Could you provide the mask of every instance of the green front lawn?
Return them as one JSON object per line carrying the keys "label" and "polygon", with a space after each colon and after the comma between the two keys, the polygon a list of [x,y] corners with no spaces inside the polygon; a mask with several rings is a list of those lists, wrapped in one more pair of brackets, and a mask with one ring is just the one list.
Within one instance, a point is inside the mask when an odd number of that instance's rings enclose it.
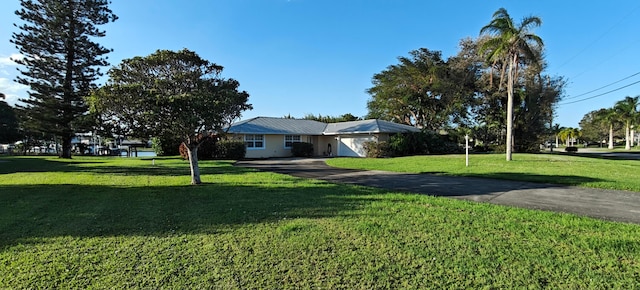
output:
{"label": "green front lawn", "polygon": [[339,185],[234,167],[230,162],[201,162],[203,186],[189,186],[188,164],[182,160],[156,158],[154,166],[150,160],[118,158],[78,158],[71,160],[36,157],[0,157],[0,289],[34,288],[261,289],[293,289],[470,288],[633,289],[640,285],[640,225],[608,222],[565,214],[520,209],[419,195],[395,193],[370,188]]}
{"label": "green front lawn", "polygon": [[469,167],[465,167],[465,154],[461,155],[436,155],[393,158],[337,158],[329,159],[326,163],[332,166],[346,168],[414,173],[428,173],[458,176],[466,176],[571,185],[607,189],[614,189],[636,191],[640,192],[640,160],[616,160],[560,154],[514,154],[512,161],[506,162],[504,154],[474,154],[469,156]]}

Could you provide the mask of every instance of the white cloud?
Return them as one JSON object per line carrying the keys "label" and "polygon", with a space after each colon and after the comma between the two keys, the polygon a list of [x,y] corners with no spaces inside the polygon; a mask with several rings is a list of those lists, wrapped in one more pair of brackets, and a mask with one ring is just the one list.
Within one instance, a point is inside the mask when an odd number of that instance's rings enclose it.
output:
{"label": "white cloud", "polygon": [[19,99],[25,98],[28,96],[27,92],[28,86],[17,83],[12,80],[14,75],[15,67],[19,65],[11,59],[22,59],[25,57],[18,53],[14,53],[8,56],[0,55],[0,76],[0,92],[4,93],[6,97],[4,101],[11,105],[16,105],[14,104],[19,103]]}
{"label": "white cloud", "polygon": [[28,86],[23,85],[6,78],[0,78],[0,92],[4,93],[6,98],[5,100],[8,104],[13,105],[17,103],[20,98],[26,98]]}
{"label": "white cloud", "polygon": [[0,57],[0,67],[11,66],[17,66],[18,64],[11,59],[23,59],[24,57],[23,55],[16,53],[15,53],[8,56],[4,56]]}

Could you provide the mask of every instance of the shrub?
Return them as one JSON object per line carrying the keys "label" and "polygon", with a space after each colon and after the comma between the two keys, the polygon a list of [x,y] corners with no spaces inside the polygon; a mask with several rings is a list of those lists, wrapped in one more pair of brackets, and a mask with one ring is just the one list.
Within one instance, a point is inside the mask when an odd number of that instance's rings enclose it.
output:
{"label": "shrub", "polygon": [[523,153],[539,153],[540,151],[540,143],[538,142],[529,142],[527,143],[517,144],[515,150],[516,152]]}
{"label": "shrub", "polygon": [[409,133],[392,135],[389,141],[389,149],[390,153],[394,156],[406,156],[424,154],[429,152],[427,142],[429,138],[428,134],[424,132],[413,132]]}
{"label": "shrub", "polygon": [[[207,138],[198,148],[198,160],[211,160],[215,158],[217,149],[217,138]],[[179,152],[181,157],[186,160],[188,159],[188,149],[184,143],[181,143],[179,147]]]}
{"label": "shrub", "polygon": [[[215,138],[209,138],[200,145],[198,149],[198,160],[212,160],[216,159],[233,160],[238,160],[244,158],[247,150],[243,141],[235,140],[222,140],[218,141],[218,138],[214,137]],[[188,149],[184,144],[180,144],[180,156],[187,161],[188,158]]]}
{"label": "shrub", "polygon": [[578,147],[570,146],[571,147],[566,147],[565,150],[565,152],[574,153],[574,152],[578,152]]}
{"label": "shrub", "polygon": [[179,138],[171,137],[153,137],[152,140],[152,146],[157,156],[170,156],[179,155],[180,153],[179,149],[182,142]]}
{"label": "shrub", "polygon": [[292,149],[291,149],[293,156],[298,157],[309,157],[313,156],[313,144],[305,142],[296,142],[292,144]]}
{"label": "shrub", "polygon": [[389,143],[384,141],[380,142],[370,141],[363,143],[363,146],[365,150],[366,157],[371,158],[378,158],[385,157],[389,156]]}
{"label": "shrub", "polygon": [[506,145],[504,144],[493,144],[489,145],[489,150],[493,152],[494,153],[506,153]]}
{"label": "shrub", "polygon": [[239,160],[244,158],[246,154],[246,147],[244,142],[240,140],[222,140],[216,143],[216,150],[215,157],[216,159]]}
{"label": "shrub", "polygon": [[384,155],[389,156],[407,156],[425,154],[444,154],[459,153],[463,152],[463,148],[460,147],[457,142],[453,140],[454,136],[437,134],[427,131],[421,132],[414,132],[394,135],[390,137],[387,148]]}
{"label": "shrub", "polygon": [[476,145],[473,147],[473,151],[475,152],[482,153],[490,151],[488,146],[480,145]]}

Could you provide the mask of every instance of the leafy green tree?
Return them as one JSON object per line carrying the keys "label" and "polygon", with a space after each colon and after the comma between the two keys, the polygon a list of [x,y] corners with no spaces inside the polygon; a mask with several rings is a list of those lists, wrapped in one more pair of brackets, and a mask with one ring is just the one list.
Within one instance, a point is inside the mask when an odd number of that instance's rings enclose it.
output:
{"label": "leafy green tree", "polygon": [[100,115],[102,120],[115,120],[121,128],[126,129],[126,135],[143,138],[151,136],[177,136],[188,149],[192,184],[201,184],[197,152],[198,147],[211,136],[241,116],[242,112],[253,107],[247,103],[249,95],[244,91],[238,91],[239,81],[220,77],[223,67],[203,59],[194,52],[185,49],[180,51],[159,50],[148,56],[123,60],[119,65],[109,70],[109,81],[90,97],[91,110]]}
{"label": "leafy green tree", "polygon": [[513,140],[517,140],[517,146],[514,146],[518,152],[538,152],[541,144],[548,138],[548,125],[553,121],[554,107],[561,98],[566,83],[564,79],[560,77],[552,77],[542,74],[542,66],[527,66],[522,73],[522,84],[517,87],[518,89],[514,97],[514,106],[513,110],[514,118],[513,124],[514,128],[513,133]]}
{"label": "leafy green tree", "polygon": [[598,141],[601,145],[601,141],[605,139],[609,129],[609,124],[600,119],[600,115],[605,113],[606,109],[600,109],[591,111],[584,115],[579,124],[582,132],[582,136],[585,141]]}
{"label": "leafy green tree", "polygon": [[[546,66],[543,59],[537,59],[537,65],[530,65],[528,61],[522,60],[518,77],[514,85],[513,116],[513,135],[512,142],[518,141],[516,146],[511,146],[515,150],[521,152],[538,152],[540,144],[548,140],[550,125],[553,121],[555,106],[562,98],[566,81],[561,77],[548,75],[544,73]],[[504,92],[503,85],[493,85],[504,82],[504,77],[501,73],[504,62],[486,63],[485,58],[479,53],[479,49],[489,36],[483,36],[478,39],[463,39],[460,43],[460,50],[456,56],[464,61],[469,68],[467,72],[475,72],[475,95],[471,105],[470,123],[467,127],[473,128],[474,139],[488,141],[506,149],[505,142],[507,106],[508,98]]]}
{"label": "leafy green tree", "polygon": [[441,129],[456,119],[463,119],[468,110],[469,102],[473,95],[473,87],[474,81],[473,74],[465,71],[459,71],[455,69],[465,70],[469,68],[463,65],[454,66],[442,59],[441,52],[422,48],[410,52],[410,57],[398,57],[399,64],[389,66],[387,69],[373,76],[373,86],[366,91],[372,96],[367,105],[369,111],[368,118],[378,118],[434,130]]}
{"label": "leafy green tree", "polygon": [[627,96],[624,100],[619,101],[614,105],[614,109],[619,120],[625,124],[625,150],[631,150],[631,142],[633,137],[630,135],[631,126],[634,125],[638,118],[638,108],[640,96],[632,97]]}
{"label": "leafy green tree", "polygon": [[586,114],[579,123],[584,137],[600,141],[608,137],[608,149],[614,149],[614,134],[621,129],[622,125],[618,120],[617,114],[614,108],[604,108],[602,109],[592,111]]}
{"label": "leafy green tree", "polygon": [[505,8],[500,8],[493,14],[493,18],[491,22],[480,30],[480,35],[489,35],[490,37],[483,41],[479,51],[490,63],[502,63],[502,73],[506,67],[507,79],[507,105],[506,150],[506,161],[512,160],[513,117],[514,85],[517,82],[519,65],[524,61],[528,61],[535,64],[540,58],[543,45],[542,39],[538,36],[530,32],[532,28],[540,26],[542,22],[540,18],[532,16],[523,18],[519,24],[516,24],[508,13]]}
{"label": "leafy green tree", "polygon": [[61,158],[71,158],[71,141],[76,131],[75,121],[89,111],[84,99],[95,86],[94,82],[102,75],[99,67],[108,65],[105,55],[111,51],[96,43],[96,39],[105,36],[105,32],[96,27],[116,20],[117,18],[108,7],[109,0],[20,0],[21,9],[15,12],[24,23],[18,26],[20,32],[14,33],[11,41],[25,58],[13,60],[22,65],[21,74],[16,81],[30,87],[29,98],[22,100],[25,104],[33,127],[44,133],[49,133],[59,136],[62,142]]}
{"label": "leafy green tree", "polygon": [[333,123],[344,122],[361,120],[361,118],[355,116],[350,113],[347,113],[342,115],[335,117],[337,116],[323,116],[319,114],[317,116],[312,114],[308,114],[303,117],[303,119],[308,120],[313,120],[326,123]]}

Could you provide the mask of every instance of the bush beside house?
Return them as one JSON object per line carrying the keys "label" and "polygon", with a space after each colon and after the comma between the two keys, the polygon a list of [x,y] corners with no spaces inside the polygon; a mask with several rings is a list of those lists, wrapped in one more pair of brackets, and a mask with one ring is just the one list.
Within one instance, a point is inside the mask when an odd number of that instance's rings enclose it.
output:
{"label": "bush beside house", "polygon": [[392,135],[388,142],[366,142],[364,145],[366,156],[371,158],[394,157],[428,154],[442,154],[461,153],[462,149],[457,143],[448,139],[448,136],[435,134],[430,132],[412,132],[408,133]]}
{"label": "bush beside house", "polygon": [[296,142],[292,144],[292,148],[291,151],[294,157],[312,157],[313,155],[314,148],[312,143],[302,142]]}
{"label": "bush beside house", "polygon": [[[246,153],[246,148],[244,142],[239,140],[216,140],[216,138],[210,138],[202,143],[198,149],[198,160],[239,160],[244,158]],[[180,155],[184,160],[188,159],[188,148],[182,143],[179,148]]]}

